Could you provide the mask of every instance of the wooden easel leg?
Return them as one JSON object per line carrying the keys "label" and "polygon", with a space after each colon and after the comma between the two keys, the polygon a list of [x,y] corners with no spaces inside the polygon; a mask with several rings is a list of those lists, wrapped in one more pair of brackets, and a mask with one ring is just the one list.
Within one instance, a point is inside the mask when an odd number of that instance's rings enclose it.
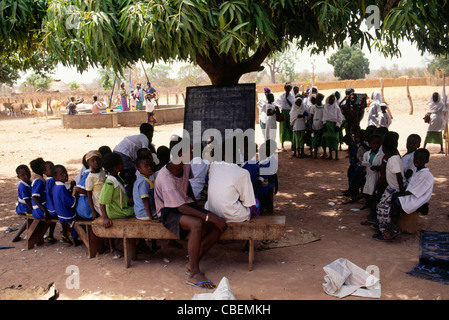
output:
{"label": "wooden easel leg", "polygon": [[253,270],[254,256],[254,240],[250,239],[249,242],[249,271],[251,271]]}

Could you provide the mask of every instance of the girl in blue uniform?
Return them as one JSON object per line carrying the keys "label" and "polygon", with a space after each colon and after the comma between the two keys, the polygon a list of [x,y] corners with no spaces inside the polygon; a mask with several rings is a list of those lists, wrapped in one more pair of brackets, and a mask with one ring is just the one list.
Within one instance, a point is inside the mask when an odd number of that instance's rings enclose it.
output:
{"label": "girl in blue uniform", "polygon": [[[46,180],[45,184],[46,200],[46,207],[49,214],[48,218],[57,218],[56,213],[53,202],[52,193],[55,183],[52,173],[52,169],[55,165],[50,161],[45,161],[45,170]],[[49,234],[46,241],[53,245],[57,241],[54,237],[54,231],[57,223],[52,222],[49,227]]]}
{"label": "girl in blue uniform", "polygon": [[36,219],[43,219],[48,218],[49,213],[46,207],[46,201],[45,180],[43,176],[45,169],[45,162],[42,158],[38,158],[30,161],[30,167],[34,174],[33,181],[31,185],[32,199],[32,205],[33,209],[32,212],[32,216]]}
{"label": "girl in blue uniform", "polygon": [[[16,214],[24,216],[31,216],[32,209],[31,198],[31,174],[30,170],[27,166],[22,164],[16,168],[16,172],[17,176],[20,180],[18,187],[18,201],[16,205]],[[26,220],[23,225],[19,229],[12,241],[16,242],[20,240],[20,235],[25,231],[26,227]]]}

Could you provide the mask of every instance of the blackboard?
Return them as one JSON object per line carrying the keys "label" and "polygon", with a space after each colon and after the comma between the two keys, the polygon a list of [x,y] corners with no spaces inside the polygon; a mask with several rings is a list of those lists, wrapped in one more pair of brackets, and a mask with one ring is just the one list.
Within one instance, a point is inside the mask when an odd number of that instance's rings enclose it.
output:
{"label": "blackboard", "polygon": [[194,145],[198,143],[204,145],[209,136],[203,136],[204,132],[209,129],[216,129],[222,134],[222,142],[226,138],[225,133],[227,128],[233,130],[240,129],[244,132],[251,128],[254,132],[255,126],[256,84],[239,84],[234,86],[207,86],[187,87],[186,92],[186,96],[184,122],[184,131],[189,134],[191,144]]}

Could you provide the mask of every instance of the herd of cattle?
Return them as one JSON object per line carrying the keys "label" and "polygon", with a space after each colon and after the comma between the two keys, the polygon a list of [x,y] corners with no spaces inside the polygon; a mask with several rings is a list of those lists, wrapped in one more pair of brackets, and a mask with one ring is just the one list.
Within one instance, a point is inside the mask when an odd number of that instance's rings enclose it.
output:
{"label": "herd of cattle", "polygon": [[[4,109],[1,113],[11,117],[22,117],[30,115],[34,115],[37,119],[42,118],[46,118],[48,121],[48,115],[51,114],[55,116],[60,115],[62,111],[65,111],[69,102],[69,99],[61,100],[52,100],[51,103],[47,103],[47,105],[43,105],[38,98],[37,102],[33,102],[31,99],[31,109],[28,103],[10,102],[3,102]],[[91,109],[92,104],[81,104],[77,103],[77,108],[86,110]],[[105,108],[106,108],[106,104],[103,102],[101,102]]]}

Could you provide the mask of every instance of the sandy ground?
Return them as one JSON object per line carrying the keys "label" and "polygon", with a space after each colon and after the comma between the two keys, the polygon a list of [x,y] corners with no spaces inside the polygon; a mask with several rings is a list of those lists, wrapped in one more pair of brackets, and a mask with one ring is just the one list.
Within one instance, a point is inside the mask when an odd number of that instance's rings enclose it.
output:
{"label": "sandy ground", "polygon": [[[229,242],[217,244],[202,261],[202,269],[211,280],[217,283],[226,276],[237,299],[296,300],[338,300],[322,291],[324,275],[323,267],[339,258],[345,258],[362,268],[372,265],[379,266],[382,289],[381,300],[449,299],[448,285],[418,278],[405,274],[419,261],[419,235],[401,235],[397,242],[389,243],[376,242],[371,237],[375,230],[360,224],[368,212],[350,210],[361,208],[363,203],[343,205],[341,191],[347,188],[346,170],[349,164],[344,152],[338,161],[290,158],[290,152],[279,152],[279,170],[280,188],[275,200],[275,214],[287,216],[287,230],[291,232],[311,231],[319,240],[307,244],[256,252],[254,271],[248,272],[247,253],[242,251],[244,242]],[[75,130],[63,129],[59,119],[37,120],[32,118],[12,119],[3,116],[0,121],[0,156],[3,162],[0,171],[0,245],[13,245],[11,249],[0,250],[0,289],[12,286],[27,288],[35,286],[46,288],[53,282],[59,292],[59,299],[77,299],[87,292],[100,291],[122,297],[144,297],[170,300],[191,299],[195,294],[205,291],[185,285],[186,242],[183,250],[169,247],[167,241],[158,241],[163,248],[154,255],[139,254],[139,259],[129,268],[125,270],[123,259],[116,259],[106,253],[88,260],[84,246],[73,247],[60,243],[44,245],[25,251],[25,241],[11,243],[14,233],[4,233],[8,227],[18,227],[24,220],[15,214],[18,181],[15,175],[16,166],[38,157],[66,165],[72,180],[81,166],[81,158],[85,152],[108,144],[112,149],[124,136],[138,133],[138,128]],[[419,133],[424,140],[427,126],[422,119],[432,92],[442,88],[416,87],[411,89],[415,108],[414,115],[409,115],[409,105],[404,88],[385,88],[385,94],[394,115],[393,123],[390,129],[400,133],[400,152],[405,154],[405,138],[412,133]],[[431,159],[428,165],[435,177],[434,194],[430,202],[430,215],[420,217],[419,225],[422,230],[449,231],[447,187],[447,156],[438,154],[439,146],[430,144]],[[182,124],[156,126],[154,141],[156,146],[167,145],[171,134],[182,128]],[[65,272],[70,265],[79,268],[80,284],[78,289],[65,285],[69,275]],[[374,89],[356,90],[370,94]],[[363,298],[348,297],[349,301]],[[362,129],[367,125],[364,118]]]}

